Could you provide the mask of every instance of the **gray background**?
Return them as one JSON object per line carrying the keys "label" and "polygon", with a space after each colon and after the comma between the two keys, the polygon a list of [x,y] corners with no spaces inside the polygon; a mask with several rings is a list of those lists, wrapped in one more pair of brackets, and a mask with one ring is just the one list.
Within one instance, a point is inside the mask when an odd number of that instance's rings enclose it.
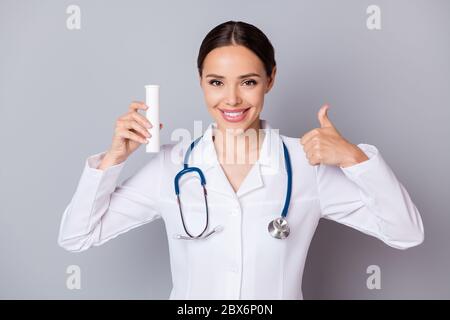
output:
{"label": "gray background", "polygon": [[[303,291],[305,299],[450,298],[449,209],[449,113],[450,1],[256,1],[11,1],[0,0],[0,132],[1,136],[0,235],[0,298],[60,298],[64,299],[101,298],[167,299],[171,288],[168,248],[163,221],[159,220],[129,232],[103,245],[78,254],[66,252],[56,242],[61,215],[75,191],[86,157],[109,148],[116,117],[126,112],[130,100],[144,100],[144,84],[161,84],[161,120],[165,125],[161,138],[163,143],[170,143],[171,132],[179,127],[193,131],[193,121],[202,119],[205,128],[210,121],[198,82],[196,59],[201,41],[211,28],[227,20],[243,20],[262,28],[275,47],[278,70],[275,86],[266,99],[262,116],[284,135],[299,136],[319,125],[316,114],[322,103],[330,103],[329,117],[350,142],[375,144],[407,189],[422,215],[425,228],[425,242],[420,246],[404,251],[390,248],[378,240],[336,223],[322,220],[311,245],[304,275]],[[371,31],[366,28],[366,9],[371,3],[381,6],[382,31]],[[66,29],[66,7],[75,3],[81,7],[81,30]],[[132,174],[150,158],[141,147],[129,160],[120,180]],[[73,264],[81,267],[81,290],[67,290],[66,285],[66,267]],[[373,263],[381,268],[381,290],[368,290],[366,268]]]}

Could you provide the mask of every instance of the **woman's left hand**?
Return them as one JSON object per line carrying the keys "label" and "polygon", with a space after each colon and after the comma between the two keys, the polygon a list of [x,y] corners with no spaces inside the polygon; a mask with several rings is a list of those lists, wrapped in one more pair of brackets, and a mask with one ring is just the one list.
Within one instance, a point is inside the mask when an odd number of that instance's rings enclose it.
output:
{"label": "woman's left hand", "polygon": [[369,159],[365,153],[357,146],[346,140],[337,130],[329,119],[327,113],[329,106],[324,104],[318,112],[318,117],[321,127],[312,130],[303,135],[303,136],[300,140],[310,164],[315,165],[321,164],[334,165],[342,167],[346,167],[351,166]]}

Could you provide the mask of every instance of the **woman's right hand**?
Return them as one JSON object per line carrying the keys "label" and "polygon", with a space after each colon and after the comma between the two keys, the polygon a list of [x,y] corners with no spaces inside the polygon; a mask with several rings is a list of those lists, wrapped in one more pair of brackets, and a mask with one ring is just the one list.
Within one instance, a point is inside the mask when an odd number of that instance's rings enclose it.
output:
{"label": "woman's right hand", "polygon": [[[146,106],[144,102],[134,101],[129,105],[129,109],[127,113],[119,117],[116,121],[114,134],[111,146],[105,156],[104,162],[108,163],[108,166],[120,163],[124,161],[142,144],[148,144],[147,138],[151,139],[151,135],[148,130],[152,125],[150,121],[144,116],[137,111],[141,109],[146,111],[150,106]],[[162,128],[162,124],[160,124],[160,129]],[[101,164],[99,168],[103,167]]]}

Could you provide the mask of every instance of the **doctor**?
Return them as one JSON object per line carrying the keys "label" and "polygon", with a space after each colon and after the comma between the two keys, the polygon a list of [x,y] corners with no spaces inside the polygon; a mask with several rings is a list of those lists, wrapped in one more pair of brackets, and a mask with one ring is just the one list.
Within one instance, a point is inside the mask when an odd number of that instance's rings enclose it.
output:
{"label": "doctor", "polygon": [[[248,23],[229,21],[211,29],[201,44],[197,63],[200,83],[208,110],[214,120],[191,149],[191,141],[163,145],[161,151],[136,173],[119,185],[117,180],[131,153],[150,138],[147,128],[152,125],[137,111],[152,108],[140,102],[131,103],[129,111],[117,120],[112,145],[108,150],[88,157],[77,188],[62,217],[58,241],[59,245],[70,251],[77,252],[102,244],[118,235],[159,218],[164,220],[168,238],[173,286],[169,299],[302,299],[302,275],[309,246],[320,218],[330,219],[375,237],[394,248],[404,249],[419,245],[424,239],[423,224],[419,213],[403,185],[399,182],[375,146],[367,144],[352,144],[341,135],[327,114],[328,106],[324,105],[318,112],[318,127],[306,133],[301,138],[282,136],[260,117],[265,96],[274,84],[276,69],[273,47],[262,31]],[[201,173],[194,170],[175,179],[181,169],[196,167]],[[200,239],[191,239],[200,234]]]}

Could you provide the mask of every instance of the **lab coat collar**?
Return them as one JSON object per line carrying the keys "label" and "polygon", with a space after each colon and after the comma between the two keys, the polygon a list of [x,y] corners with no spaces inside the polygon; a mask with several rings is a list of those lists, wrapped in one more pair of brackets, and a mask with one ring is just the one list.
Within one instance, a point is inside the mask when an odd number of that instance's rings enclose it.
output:
{"label": "lab coat collar", "polygon": [[235,193],[224,172],[219,162],[212,137],[214,129],[218,127],[216,122],[211,123],[205,131],[202,138],[192,152],[193,161],[190,166],[194,165],[200,167],[208,177],[206,184],[207,190],[211,190],[227,196],[238,197],[258,189],[264,187],[264,182],[263,175],[272,175],[284,170],[284,156],[282,142],[278,129],[273,129],[266,120],[260,119],[260,129],[264,130],[265,136],[261,148],[258,160],[254,164],[236,194]]}

